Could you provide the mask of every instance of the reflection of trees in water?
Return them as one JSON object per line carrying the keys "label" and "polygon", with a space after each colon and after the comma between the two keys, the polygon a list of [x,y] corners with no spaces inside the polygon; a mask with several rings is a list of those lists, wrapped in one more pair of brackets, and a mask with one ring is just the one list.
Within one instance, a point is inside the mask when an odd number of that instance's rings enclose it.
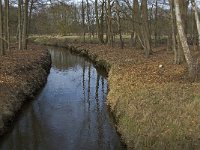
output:
{"label": "reflection of trees in water", "polygon": [[101,146],[103,142],[103,123],[104,125],[102,117],[103,113],[101,109],[100,108],[99,93],[99,86],[100,76],[101,75],[97,74],[96,83],[96,88],[95,97],[96,103],[97,117],[97,121],[98,137],[98,145]]}
{"label": "reflection of trees in water", "polygon": [[48,136],[48,132],[46,132],[44,127],[41,121],[41,120],[45,120],[43,119],[42,118],[42,114],[41,116],[42,112],[41,113],[42,109],[41,109],[39,101],[33,106],[31,113],[32,127],[32,131],[29,131],[33,133],[32,141],[36,141],[33,144],[34,149],[38,149],[41,148],[38,143],[40,143],[43,139],[43,135],[44,135]]}
{"label": "reflection of trees in water", "polygon": [[[107,85],[105,82],[105,78],[99,74],[99,70],[96,69],[95,76],[97,77],[93,77],[92,73],[92,67],[90,63],[89,66],[86,66],[83,62],[82,71],[82,86],[83,91],[82,91],[84,103],[84,113],[86,116],[86,122],[85,120],[81,129],[81,133],[83,133],[86,128],[87,134],[89,136],[93,136],[90,134],[94,134],[96,132],[93,130],[96,130],[97,138],[96,140],[99,148],[103,148],[102,146],[106,144],[107,146],[105,147],[109,147],[109,145],[107,142],[105,137],[107,133],[103,133],[106,132],[105,126],[108,118],[107,118],[104,105],[106,93],[106,89],[105,89]],[[95,81],[95,89],[94,97],[92,97],[92,95],[91,91],[93,91],[91,83],[94,79]],[[92,126],[92,116],[94,117],[95,114],[95,125],[97,126]],[[96,113],[91,113],[92,109],[96,109]],[[86,69],[87,71],[87,77],[86,74]],[[94,101],[91,100],[93,99]],[[101,86],[101,90],[100,88]]]}
{"label": "reflection of trees in water", "polygon": [[91,121],[90,114],[90,93],[91,95],[90,91],[91,93],[90,87],[91,73],[91,64],[89,64],[88,71],[88,95],[87,99],[88,107],[88,133],[90,136],[90,125]]}
{"label": "reflection of trees in water", "polygon": [[37,116],[37,112],[35,112],[34,107],[33,105],[30,112],[27,112],[27,116],[25,117],[23,122],[15,125],[15,128],[12,133],[12,136],[8,137],[10,138],[9,142],[5,145],[4,144],[4,149],[18,150],[29,149],[34,149],[34,150],[39,148],[38,145],[38,143],[40,143],[41,136],[43,129],[42,131],[42,127],[40,124],[40,120],[38,120]]}
{"label": "reflection of trees in water", "polygon": [[52,66],[57,68],[58,69],[62,70],[66,70],[70,68],[72,68],[78,65],[81,66],[83,65],[85,60],[83,60],[85,59],[75,55],[72,55],[69,50],[58,48],[60,49],[57,49],[53,47],[52,50],[50,47],[49,49],[50,55],[51,53],[52,61]]}
{"label": "reflection of trees in water", "polygon": [[83,63],[82,72],[83,72],[82,75],[82,84],[83,90],[83,94],[84,104],[86,100],[85,89],[85,62]]}
{"label": "reflection of trees in water", "polygon": [[88,68],[88,95],[87,99],[88,105],[88,110],[90,110],[90,93],[91,95],[90,91],[91,92],[90,88],[91,74],[91,63]]}
{"label": "reflection of trees in water", "polygon": [[[109,118],[106,109],[105,101],[107,92],[107,82],[102,73],[100,69],[94,69],[92,64],[88,62],[83,58],[70,54],[70,52],[64,49],[62,50],[49,49],[52,56],[53,65],[57,68],[61,70],[60,73],[65,71],[61,71],[69,68],[74,68],[78,65],[77,69],[72,73],[76,74],[74,77],[76,82],[71,83],[75,84],[79,83],[77,87],[73,86],[77,90],[81,90],[79,94],[81,100],[82,108],[80,108],[81,113],[78,123],[79,131],[80,136],[77,136],[74,143],[76,148],[79,149],[87,147],[87,144],[93,146],[97,147],[100,149],[112,149],[116,144],[115,142],[119,143],[120,142],[116,139],[116,135],[113,135],[113,130],[109,123]],[[48,92],[47,96],[37,101],[28,112],[26,117],[22,124],[18,124],[9,141],[9,144],[6,144],[6,149],[41,149],[41,145],[43,149],[48,149],[50,145],[53,145],[54,143],[47,143],[52,141],[47,141],[47,137],[51,137],[51,125],[45,124],[50,122],[47,120],[51,118],[46,115],[50,113],[52,105],[46,105],[51,96]],[[68,95],[64,95],[67,99]],[[67,135],[63,138],[67,139]],[[40,143],[42,139],[43,143]],[[55,144],[58,142],[55,140]],[[24,126],[29,126],[28,128]]]}
{"label": "reflection of trees in water", "polygon": [[[50,53],[52,58],[52,66],[58,69],[62,70],[66,70],[70,68],[72,68],[79,65],[80,66],[83,68],[89,67],[87,66],[90,64],[91,66],[91,63],[87,63],[86,62],[84,57],[81,57],[76,55],[70,54],[72,53],[68,50],[63,48],[63,49],[60,48],[50,47],[49,50]],[[104,77],[107,76],[107,74],[105,70],[100,67],[99,67],[96,69],[98,73],[99,74]]]}
{"label": "reflection of trees in water", "polygon": [[[106,96],[107,93],[105,93],[104,80],[105,80],[104,77],[101,77],[101,81],[102,91],[101,89],[102,93],[102,98],[104,102],[106,98]],[[104,105],[101,106],[104,107]]]}
{"label": "reflection of trees in water", "polygon": [[[8,143],[5,145],[4,145],[3,149],[13,149],[11,150],[20,149],[24,149],[24,148],[23,144],[27,142],[24,140],[28,138],[25,138],[24,134],[21,130],[21,126],[17,125],[16,130],[15,129],[13,133],[12,131],[12,136],[8,137],[10,138],[9,143]],[[25,124],[24,125],[25,127]]]}

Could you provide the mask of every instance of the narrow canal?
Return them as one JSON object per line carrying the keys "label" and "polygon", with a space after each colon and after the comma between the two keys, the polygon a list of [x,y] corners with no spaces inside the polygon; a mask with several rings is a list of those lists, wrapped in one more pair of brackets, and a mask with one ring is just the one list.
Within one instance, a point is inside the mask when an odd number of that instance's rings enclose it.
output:
{"label": "narrow canal", "polygon": [[124,148],[117,133],[112,120],[108,112],[106,104],[107,86],[107,80],[103,71],[95,68],[93,64],[88,61],[84,58],[76,55],[71,54],[68,50],[59,48],[50,47],[49,51],[52,57],[52,66],[46,85],[34,101],[28,104],[21,113],[16,122],[12,130],[0,140],[0,149],[3,150],[120,150]]}

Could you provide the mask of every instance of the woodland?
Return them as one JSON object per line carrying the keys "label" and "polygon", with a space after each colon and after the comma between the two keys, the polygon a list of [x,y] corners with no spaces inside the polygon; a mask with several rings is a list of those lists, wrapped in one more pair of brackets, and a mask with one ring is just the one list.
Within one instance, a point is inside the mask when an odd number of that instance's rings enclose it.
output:
{"label": "woodland", "polygon": [[126,144],[128,149],[199,149],[200,145],[199,138],[200,126],[200,96],[199,92],[200,88],[200,22],[199,18],[200,12],[200,0],[0,0],[0,136],[5,125],[14,115],[14,113],[20,109],[23,102],[28,96],[32,98],[37,89],[40,89],[45,82],[49,72],[50,66],[50,58],[49,54],[45,49],[45,45],[64,47],[79,54],[89,57],[96,65],[100,64],[104,67],[108,74],[108,82],[109,90],[106,103],[108,104],[116,120],[116,127],[121,136],[120,137]]}
{"label": "woodland", "polygon": [[193,78],[197,75],[198,69],[198,51],[200,43],[200,33],[199,12],[198,8],[200,3],[196,0],[115,0],[81,0],[79,1],[67,0],[0,0],[0,42],[1,50],[0,48],[1,55],[6,54],[6,51],[10,52],[10,48],[12,44],[17,42],[19,50],[27,49],[27,43],[30,37],[36,35],[49,35],[53,36],[57,35],[74,37],[78,36],[81,42],[93,42],[101,44],[113,46],[120,46],[121,48],[128,47],[137,48],[143,49],[145,57],[148,57],[153,54],[153,49],[162,45],[169,51],[174,52],[174,64],[180,64],[186,61],[188,68],[189,76]]}

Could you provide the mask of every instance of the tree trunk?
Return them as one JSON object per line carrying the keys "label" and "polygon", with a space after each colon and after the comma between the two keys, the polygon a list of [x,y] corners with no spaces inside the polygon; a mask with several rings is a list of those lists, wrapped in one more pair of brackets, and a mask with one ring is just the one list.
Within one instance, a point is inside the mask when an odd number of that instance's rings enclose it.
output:
{"label": "tree trunk", "polygon": [[26,50],[27,50],[28,35],[27,33],[28,29],[27,26],[28,28],[28,1],[30,0],[25,0],[24,9],[24,15],[23,30],[23,41],[22,39],[23,43],[23,49]]}
{"label": "tree trunk", "polygon": [[90,1],[86,0],[87,10],[87,19],[88,27],[89,37],[91,41],[91,27],[90,14],[90,9],[89,2]]}
{"label": "tree trunk", "polygon": [[191,4],[192,2],[192,6],[194,11],[196,23],[198,34],[198,44],[200,48],[200,23],[198,13],[197,6],[195,0],[192,0]]}
{"label": "tree trunk", "polygon": [[188,14],[188,10],[189,0],[179,0],[179,7],[182,20],[183,24],[184,31],[187,36],[187,26],[188,26],[187,22]]}
{"label": "tree trunk", "polygon": [[96,27],[98,39],[100,39],[100,28],[99,21],[98,8],[98,0],[95,0],[95,12],[96,16],[95,14],[96,18]]}
{"label": "tree trunk", "polygon": [[9,24],[9,0],[5,0],[5,33],[6,47],[9,52],[10,49],[10,39]]}
{"label": "tree trunk", "polygon": [[134,8],[134,4],[133,2],[132,11],[132,27],[131,40],[131,46],[134,47],[135,45],[135,35],[134,37],[135,33],[135,17]]}
{"label": "tree trunk", "polygon": [[111,2],[112,1],[108,0],[107,7],[108,5],[108,15],[107,13],[108,21],[108,45],[109,43],[112,47],[113,45],[113,41],[112,28],[112,22],[111,9]]}
{"label": "tree trunk", "polygon": [[102,2],[101,10],[100,23],[100,29],[99,33],[100,35],[99,36],[101,43],[104,43],[104,4],[105,4],[104,0]]}
{"label": "tree trunk", "polygon": [[124,44],[122,36],[121,22],[120,13],[120,6],[118,1],[116,1],[117,5],[117,11],[116,9],[117,13],[117,19],[118,31],[120,39],[120,46],[122,50],[124,48]]}
{"label": "tree trunk", "polygon": [[154,36],[155,40],[155,46],[157,46],[157,38],[158,32],[156,31],[158,31],[157,27],[158,21],[158,1],[156,0],[156,4],[155,8],[156,6],[155,11],[155,26],[154,24],[155,30]]}
{"label": "tree trunk", "polygon": [[30,33],[31,25],[32,14],[33,8],[34,0],[31,0],[29,13],[28,18],[29,18],[28,21],[28,29],[27,34],[29,34]]}
{"label": "tree trunk", "polygon": [[142,0],[141,9],[143,25],[142,24],[143,29],[142,30],[144,43],[145,49],[145,54],[147,58],[152,52],[151,47],[151,40],[149,28],[148,21],[148,11],[147,4],[147,0]]}
{"label": "tree trunk", "polygon": [[83,34],[83,41],[85,44],[85,12],[84,5],[84,1],[82,0],[81,11],[82,22],[82,26],[83,30],[82,28]]}
{"label": "tree trunk", "polygon": [[143,45],[142,41],[140,40],[142,35],[141,21],[140,16],[139,4],[138,0],[134,0],[133,8],[134,18],[134,27],[136,36],[135,41],[136,42],[134,42],[137,47],[139,43],[142,45],[141,47],[143,47]]}
{"label": "tree trunk", "polygon": [[174,0],[175,11],[177,26],[178,34],[182,48],[183,48],[184,55],[187,63],[188,64],[189,76],[193,78],[196,74],[195,67],[192,56],[190,52],[189,46],[188,45],[186,36],[184,30],[183,23],[181,19],[181,15],[180,11],[179,0]]}
{"label": "tree trunk", "polygon": [[170,2],[170,8],[171,22],[171,29],[172,33],[171,31],[172,43],[172,49],[174,52],[174,62],[175,64],[179,64],[180,62],[178,60],[178,54],[177,47],[175,47],[179,45],[176,44],[176,27],[175,20],[174,5],[174,1],[172,0]]}
{"label": "tree trunk", "polygon": [[22,0],[18,0],[18,33],[19,31],[18,36],[18,49],[21,50],[22,48],[22,9],[21,8]]}
{"label": "tree trunk", "polygon": [[2,4],[2,0],[0,0],[0,35],[1,39],[0,40],[0,55],[4,55],[5,54],[4,47],[4,42],[2,38],[3,38],[3,15]]}
{"label": "tree trunk", "polygon": [[107,1],[105,0],[105,7],[104,5],[105,9],[104,7],[105,11],[105,27],[106,27],[105,31],[106,37],[105,38],[105,42],[103,43],[107,44],[108,42],[108,27],[107,29],[108,25],[108,21],[107,12],[108,14],[107,7]]}

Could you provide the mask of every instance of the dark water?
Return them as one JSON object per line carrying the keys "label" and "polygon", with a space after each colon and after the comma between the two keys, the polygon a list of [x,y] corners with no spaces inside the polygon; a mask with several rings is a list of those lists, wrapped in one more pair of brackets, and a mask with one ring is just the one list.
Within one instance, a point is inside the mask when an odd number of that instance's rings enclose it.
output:
{"label": "dark water", "polygon": [[30,105],[30,103],[20,115],[13,128],[0,142],[0,149],[3,150],[99,150],[113,150],[124,149],[117,134],[106,107],[107,81],[103,72],[94,68],[94,66],[84,58],[71,54],[69,51],[62,49],[51,48],[49,50],[52,56],[52,66],[47,83],[36,99]]}

